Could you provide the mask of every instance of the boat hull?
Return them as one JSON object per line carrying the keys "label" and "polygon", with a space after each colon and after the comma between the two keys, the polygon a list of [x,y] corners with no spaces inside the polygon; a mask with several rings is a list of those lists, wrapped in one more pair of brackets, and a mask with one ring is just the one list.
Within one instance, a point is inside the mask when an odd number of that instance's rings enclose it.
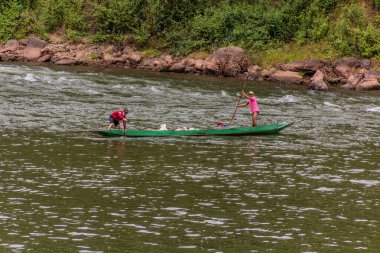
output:
{"label": "boat hull", "polygon": [[[125,137],[168,137],[191,136],[240,136],[270,134],[275,134],[288,127],[294,123],[283,122],[278,124],[272,125],[266,125],[254,127],[242,128],[221,128],[201,130],[200,129],[190,130],[131,130],[127,129]],[[123,130],[101,130],[95,132],[107,137],[118,137],[123,136]]]}

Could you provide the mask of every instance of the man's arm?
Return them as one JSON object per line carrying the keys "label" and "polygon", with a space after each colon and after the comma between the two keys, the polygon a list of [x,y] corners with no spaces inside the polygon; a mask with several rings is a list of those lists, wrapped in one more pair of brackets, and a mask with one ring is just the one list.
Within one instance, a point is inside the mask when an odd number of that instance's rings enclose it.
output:
{"label": "man's arm", "polygon": [[121,120],[123,121],[124,135],[126,134],[126,118],[125,117]]}

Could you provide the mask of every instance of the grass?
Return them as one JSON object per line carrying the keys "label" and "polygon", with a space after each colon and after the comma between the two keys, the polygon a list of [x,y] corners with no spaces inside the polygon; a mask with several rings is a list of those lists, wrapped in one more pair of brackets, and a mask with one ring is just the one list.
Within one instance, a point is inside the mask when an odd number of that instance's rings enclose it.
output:
{"label": "grass", "polygon": [[266,51],[251,53],[249,56],[251,63],[257,64],[263,67],[267,68],[275,65],[279,63],[283,63],[290,62],[298,60],[311,60],[315,59],[324,60],[329,60],[337,57],[329,47],[327,43],[321,42],[319,43],[311,43],[304,45],[299,45],[295,43],[291,43],[284,46],[280,48],[275,49],[271,49]]}

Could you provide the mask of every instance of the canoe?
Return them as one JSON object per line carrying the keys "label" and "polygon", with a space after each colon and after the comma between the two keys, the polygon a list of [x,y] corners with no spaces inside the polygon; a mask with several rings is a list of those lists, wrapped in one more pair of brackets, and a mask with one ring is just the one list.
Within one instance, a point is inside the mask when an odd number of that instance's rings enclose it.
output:
{"label": "canoe", "polygon": [[[133,130],[127,129],[126,133],[126,137],[168,137],[191,136],[241,136],[254,135],[271,134],[275,134],[288,127],[293,124],[293,122],[289,123],[287,122],[283,122],[278,124],[272,125],[266,125],[254,127],[242,128],[229,128],[223,127],[212,129],[207,129],[203,130],[199,129],[181,130]],[[123,130],[101,130],[99,131],[94,131],[97,133],[107,137],[118,137],[123,136]]]}

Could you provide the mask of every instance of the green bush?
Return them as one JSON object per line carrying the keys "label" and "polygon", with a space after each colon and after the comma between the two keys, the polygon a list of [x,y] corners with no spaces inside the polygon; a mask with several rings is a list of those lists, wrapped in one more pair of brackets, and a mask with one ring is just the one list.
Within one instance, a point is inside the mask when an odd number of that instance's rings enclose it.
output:
{"label": "green bush", "polygon": [[21,31],[24,29],[19,29],[20,24],[22,23],[21,20],[21,12],[22,14],[23,6],[16,0],[10,0],[0,5],[0,41],[3,42],[8,41],[6,40],[17,38],[23,35]]}
{"label": "green bush", "polygon": [[353,4],[345,5],[334,27],[330,32],[329,39],[334,49],[342,55],[350,55],[366,57],[374,57],[380,53],[380,31],[368,20],[364,6]]}

